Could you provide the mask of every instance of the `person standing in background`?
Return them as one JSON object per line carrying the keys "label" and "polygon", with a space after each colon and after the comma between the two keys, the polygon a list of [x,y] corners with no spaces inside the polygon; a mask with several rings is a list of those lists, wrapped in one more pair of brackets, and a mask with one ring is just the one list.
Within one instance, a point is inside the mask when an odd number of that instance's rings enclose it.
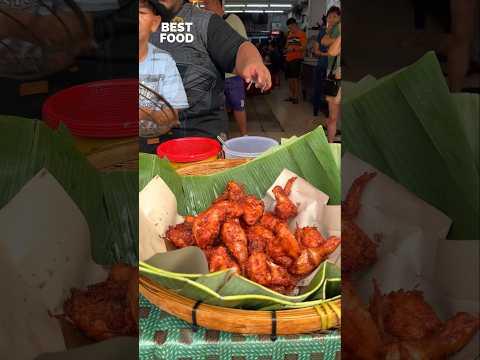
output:
{"label": "person standing in background", "polygon": [[[208,11],[203,10],[183,0],[159,0],[170,12],[173,17],[171,22],[151,36],[150,42],[161,49],[169,52],[174,59],[180,72],[190,107],[180,113],[180,127],[172,129],[169,139],[196,136],[201,136],[213,138],[220,136],[225,138],[228,130],[228,119],[225,109],[224,82],[225,73],[231,72],[237,74],[248,83],[263,91],[270,89],[271,85],[271,76],[255,46],[236,32],[219,16]],[[181,41],[177,40],[179,26],[184,29],[183,40],[187,34],[192,41]],[[169,37],[175,40],[169,41]]]}
{"label": "person standing in background", "polygon": [[[225,104],[227,112],[231,110],[242,136],[247,135],[247,116],[245,108],[246,95],[244,81],[240,76],[230,73],[225,73]],[[220,16],[241,36],[246,39],[248,38],[245,27],[241,19],[236,14],[225,14],[223,0],[206,0],[205,9],[211,11]]]}
{"label": "person standing in background", "polygon": [[322,81],[325,79],[328,65],[328,47],[321,45],[321,41],[323,37],[326,33],[326,16],[323,16],[317,40],[314,44],[313,49],[314,54],[318,59],[317,65],[315,69],[314,90],[313,101],[313,115],[318,116],[319,111],[322,105],[323,99],[323,95]]}
{"label": "person standing in background", "polygon": [[[327,24],[326,35],[324,35],[321,41],[321,45],[328,47],[328,72],[334,74],[336,80],[341,80],[341,11],[339,7],[333,6],[327,11]],[[326,121],[327,129],[327,134],[329,142],[334,142],[337,131],[337,124],[340,117],[341,105],[341,90],[340,88],[336,96],[327,96],[327,100],[329,109],[329,115]]]}
{"label": "person standing in background", "polygon": [[289,84],[290,97],[285,100],[290,101],[294,104],[298,104],[299,100],[300,86],[300,81],[301,65],[303,60],[307,42],[306,34],[299,27],[294,17],[287,20],[287,25],[289,29],[286,46],[286,74]]}

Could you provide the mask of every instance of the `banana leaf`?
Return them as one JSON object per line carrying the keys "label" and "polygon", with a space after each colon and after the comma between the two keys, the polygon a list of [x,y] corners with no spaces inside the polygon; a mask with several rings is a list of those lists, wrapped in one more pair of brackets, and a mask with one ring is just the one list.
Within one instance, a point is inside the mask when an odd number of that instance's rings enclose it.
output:
{"label": "banana leaf", "polygon": [[190,214],[197,214],[208,207],[216,197],[222,193],[228,181],[233,179],[245,185],[247,192],[262,198],[268,189],[284,168],[291,170],[331,197],[328,204],[333,205],[339,205],[341,199],[340,186],[340,159],[333,156],[339,152],[333,152],[326,139],[322,128],[320,127],[301,137],[289,141],[284,145],[277,147],[270,152],[246,164],[216,174],[204,176],[179,176],[168,161],[149,154],[140,154],[139,177],[139,187],[141,191],[151,179],[157,175],[161,177],[176,196],[177,200],[179,213],[183,215]]}
{"label": "banana leaf", "polygon": [[137,263],[138,259],[138,194],[134,191],[137,187],[137,173],[116,172],[109,174],[100,174],[75,147],[73,139],[64,127],[54,132],[40,121],[10,116],[0,116],[0,207],[6,205],[18,192],[40,169],[45,168],[56,178],[84,215],[89,225],[91,236],[92,256],[95,262],[104,265],[120,262]]}
{"label": "banana leaf", "polygon": [[216,306],[252,309],[275,307],[279,309],[286,307],[293,308],[304,307],[306,303],[317,304],[338,297],[341,291],[339,286],[331,286],[340,282],[340,269],[333,263],[325,261],[304,293],[296,296],[286,296],[273,291],[240,276],[231,270],[226,270],[207,274],[185,275],[168,272],[157,268],[147,263],[140,262],[140,273],[178,294],[185,296],[192,299]]}
{"label": "banana leaf", "polygon": [[[364,88],[358,89],[345,99],[342,105],[342,128],[345,150],[374,166],[430,204],[441,210],[454,221],[449,237],[453,239],[477,239],[479,235],[478,220],[479,216],[478,159],[471,144],[476,142],[468,139],[466,134],[471,128],[464,125],[461,114],[467,110],[459,108],[449,91],[437,60],[433,53],[428,53],[414,64],[376,81],[369,81]],[[477,121],[477,132],[469,136],[478,136],[478,106],[475,111],[474,99],[470,104],[471,116],[477,116],[467,122]]]}
{"label": "banana leaf", "polygon": [[[301,137],[284,140],[281,145],[247,164],[217,174],[205,176],[179,176],[167,161],[152,155],[140,154],[139,189],[143,189],[156,174],[161,177],[176,196],[178,211],[182,215],[197,214],[211,205],[212,201],[222,193],[227,182],[233,179],[245,185],[248,192],[262,198],[284,168],[291,170],[330,196],[329,204],[340,204],[340,149],[327,143],[322,127]],[[340,295],[340,289],[336,292],[323,290],[329,280],[339,279],[339,268],[330,262],[323,263],[306,291],[300,296],[287,296],[280,294],[229,271],[225,271],[212,274],[186,274],[166,271],[160,268],[162,261],[154,256],[146,262],[140,264],[140,272],[162,285],[190,298],[214,305],[255,309],[271,306],[290,307],[302,306],[305,301],[325,301],[327,295],[333,297]]]}

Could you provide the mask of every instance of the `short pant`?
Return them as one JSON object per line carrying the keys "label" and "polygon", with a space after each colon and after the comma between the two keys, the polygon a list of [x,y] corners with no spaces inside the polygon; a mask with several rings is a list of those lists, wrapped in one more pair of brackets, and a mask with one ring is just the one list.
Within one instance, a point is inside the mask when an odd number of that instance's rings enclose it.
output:
{"label": "short pant", "polygon": [[287,62],[286,65],[286,75],[287,79],[291,79],[295,78],[296,79],[300,78],[302,60],[292,60],[294,61]]}
{"label": "short pant", "polygon": [[226,105],[225,103],[226,108],[235,111],[245,111],[245,87],[243,79],[238,76],[234,77],[228,78],[225,79],[225,91]]}

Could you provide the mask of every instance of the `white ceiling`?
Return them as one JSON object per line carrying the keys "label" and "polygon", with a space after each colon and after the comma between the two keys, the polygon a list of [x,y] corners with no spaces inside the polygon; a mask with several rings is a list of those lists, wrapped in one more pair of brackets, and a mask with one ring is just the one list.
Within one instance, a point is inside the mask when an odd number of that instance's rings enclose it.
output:
{"label": "white ceiling", "polygon": [[272,11],[277,12],[287,12],[291,8],[287,5],[291,5],[297,2],[297,0],[225,0],[225,11],[249,11],[262,10],[266,12]]}

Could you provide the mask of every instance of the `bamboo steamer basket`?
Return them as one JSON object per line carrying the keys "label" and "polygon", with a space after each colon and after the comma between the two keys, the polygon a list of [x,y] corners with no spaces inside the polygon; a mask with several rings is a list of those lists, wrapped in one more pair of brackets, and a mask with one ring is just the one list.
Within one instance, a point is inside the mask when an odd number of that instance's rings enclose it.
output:
{"label": "bamboo steamer basket", "polygon": [[[296,309],[273,311],[246,310],[227,308],[200,303],[180,295],[161,286],[152,280],[142,275],[139,278],[139,289],[141,294],[153,304],[162,310],[195,326],[200,326],[208,329],[243,334],[270,335],[290,335],[315,332],[337,328],[341,327],[341,300],[337,299],[320,305]],[[195,164],[178,169],[177,172],[182,175],[207,175],[244,164],[249,160],[245,159],[236,159],[234,160],[216,160],[211,162]]]}

